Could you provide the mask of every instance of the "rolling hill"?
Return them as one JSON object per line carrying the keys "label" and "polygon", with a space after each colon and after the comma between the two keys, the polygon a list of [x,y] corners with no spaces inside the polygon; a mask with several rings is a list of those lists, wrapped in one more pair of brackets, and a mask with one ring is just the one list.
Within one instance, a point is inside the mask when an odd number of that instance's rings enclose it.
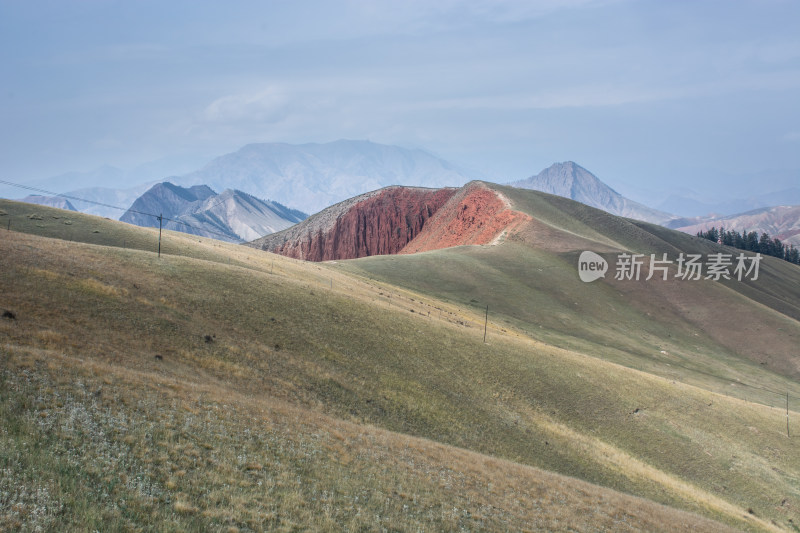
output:
{"label": "rolling hill", "polygon": [[[765,257],[757,280],[675,280],[676,265],[669,266],[670,280],[615,280],[614,257],[629,252],[648,254],[719,253],[722,247],[666,228],[624,219],[554,195],[476,182],[452,193],[413,237],[425,251],[313,263],[171,231],[164,234],[161,259],[155,253],[157,231],[81,214],[0,201],[0,228],[11,222],[0,241],[0,307],[14,316],[1,319],[0,462],[2,466],[0,527],[96,529],[159,528],[178,530],[370,529],[435,530],[794,531],[800,519],[798,441],[800,387],[795,349],[800,331],[800,268]],[[578,253],[592,249],[613,265],[607,278],[584,284],[577,276]],[[394,193],[409,205],[412,196]]]}

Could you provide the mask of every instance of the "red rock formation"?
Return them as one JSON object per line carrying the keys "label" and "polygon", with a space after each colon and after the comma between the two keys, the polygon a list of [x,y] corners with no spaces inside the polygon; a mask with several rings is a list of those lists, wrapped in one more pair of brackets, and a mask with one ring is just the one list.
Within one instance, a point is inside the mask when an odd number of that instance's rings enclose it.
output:
{"label": "red rock formation", "polygon": [[529,215],[513,210],[507,200],[497,192],[477,181],[464,187],[445,204],[426,225],[422,232],[399,253],[414,253],[462,245],[472,245],[489,244],[504,233],[512,232],[519,228],[522,224],[531,220]]}
{"label": "red rock formation", "polygon": [[427,220],[455,193],[456,189],[428,189],[405,187],[390,187],[368,194],[351,205],[334,206],[332,211],[327,210],[319,213],[319,220],[308,219],[308,223],[303,223],[284,232],[267,236],[253,243],[260,248],[294,258],[315,261],[356,258],[374,255],[396,254],[420,233]]}
{"label": "red rock formation", "polygon": [[374,255],[405,254],[463,245],[491,243],[503,235],[516,230],[531,219],[528,215],[514,210],[502,195],[480,182],[473,182],[460,189],[428,189],[408,187],[391,187],[368,193],[333,206],[284,231],[265,236],[249,245],[296,259],[315,261],[359,258]]}

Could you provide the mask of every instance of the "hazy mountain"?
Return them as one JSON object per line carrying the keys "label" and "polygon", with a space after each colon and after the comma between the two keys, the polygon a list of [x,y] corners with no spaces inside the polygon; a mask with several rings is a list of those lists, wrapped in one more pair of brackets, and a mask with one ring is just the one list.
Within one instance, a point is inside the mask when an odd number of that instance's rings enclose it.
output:
{"label": "hazy mountain", "polygon": [[422,150],[372,143],[368,141],[339,140],[331,143],[294,145],[282,143],[250,144],[233,153],[216,158],[200,170],[175,179],[175,183],[184,185],[204,183],[218,190],[228,188],[243,190],[260,197],[269,198],[311,213],[366,192],[392,185],[419,186],[430,187],[459,186],[479,176],[449,163]]}
{"label": "hazy mountain", "polygon": [[800,187],[791,187],[786,189],[744,197],[712,202],[704,200],[695,195],[671,195],[658,205],[659,208],[686,217],[709,217],[713,214],[725,216],[730,215],[738,215],[753,210],[780,205],[800,205]]}
{"label": "hazy mountain", "polygon": [[73,211],[77,211],[68,199],[62,197],[54,196],[30,195],[21,200],[24,202],[58,208],[61,209]]}
{"label": "hazy mountain", "polygon": [[128,211],[121,217],[121,221],[147,227],[157,227],[159,213],[165,218],[163,228],[235,242],[248,241],[286,228],[306,218],[304,213],[290,209],[276,202],[262,200],[241,191],[227,189],[218,195],[207,185],[199,185],[186,188],[166,182],[155,185],[136,200]]}
{"label": "hazy mountain", "polygon": [[[64,195],[69,197],[70,203],[79,211],[109,218],[118,219],[132,203],[136,199],[155,183],[163,181],[169,176],[180,175],[194,170],[207,162],[207,158],[180,156],[171,156],[141,164],[131,168],[124,169],[108,165],[104,165],[88,171],[71,171],[48,177],[26,181],[25,185],[46,196]],[[0,197],[12,199],[21,199],[26,193],[24,188],[0,184]],[[82,202],[77,198],[84,198],[90,202]]]}
{"label": "hazy mountain", "polygon": [[126,171],[116,167],[108,165],[104,165],[89,171],[71,171],[32,182],[34,186],[52,190],[59,193],[64,193],[70,190],[81,189],[103,185],[107,187],[124,183],[126,175]]}
{"label": "hazy mountain", "polygon": [[619,216],[661,224],[677,217],[670,214],[654,209],[624,197],[608,186],[587,170],[572,161],[561,163],[556,163],[534,176],[521,180],[509,183],[513,187],[536,190],[568,198]]}
{"label": "hazy mountain", "polygon": [[[71,191],[101,187],[109,189],[129,189],[135,185],[148,182],[152,184],[157,181],[163,181],[167,176],[180,175],[190,172],[208,162],[208,158],[190,157],[177,155],[163,158],[143,163],[130,168],[121,168],[109,165],[102,165],[88,171],[71,171],[48,177],[27,181],[28,185],[61,194]],[[0,192],[12,198],[22,196],[16,192],[20,189],[2,187]]]}
{"label": "hazy mountain", "polygon": [[764,232],[769,234],[771,238],[776,238],[800,248],[800,205],[793,206],[779,206],[762,208],[730,216],[682,218],[670,222],[667,226],[693,235],[700,231],[705,231],[713,227],[742,232],[756,231],[760,234]]}
{"label": "hazy mountain", "polygon": [[[149,182],[125,189],[116,189],[105,187],[95,187],[73,190],[65,193],[72,198],[73,203],[79,211],[89,214],[115,219],[119,219],[132,204],[138,198],[156,182]],[[78,199],[85,199],[85,202]]]}

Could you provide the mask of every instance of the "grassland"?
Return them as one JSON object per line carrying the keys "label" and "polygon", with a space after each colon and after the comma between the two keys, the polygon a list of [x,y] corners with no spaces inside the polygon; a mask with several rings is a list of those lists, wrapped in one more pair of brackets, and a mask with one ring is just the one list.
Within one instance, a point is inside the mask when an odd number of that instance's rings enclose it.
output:
{"label": "grassland", "polygon": [[[369,260],[345,264],[308,264],[196,237],[166,233],[160,260],[154,252],[154,232],[92,217],[70,214],[72,243],[57,232],[62,211],[2,202],[1,207],[18,231],[4,231],[0,243],[0,307],[13,311],[15,318],[0,320],[0,470],[0,528],[79,530],[561,530],[796,530],[800,508],[799,440],[785,436],[785,413],[763,397],[743,399],[718,388],[738,371],[770,386],[795,386],[784,374],[771,371],[707,337],[696,341],[710,352],[704,364],[716,372],[715,358],[725,362],[724,376],[682,370],[666,376],[661,361],[637,370],[647,340],[624,341],[626,331],[568,331],[569,320],[596,312],[570,310],[575,300],[585,306],[598,294],[569,294],[540,300],[565,302],[555,323],[516,315],[520,299],[494,292],[493,311],[507,301],[508,310],[492,321],[487,344],[483,340],[481,299],[463,301],[464,290],[483,262],[469,254],[520,253],[512,242],[500,247],[439,252],[458,282],[441,286],[421,275],[430,254],[380,259],[395,269],[380,280],[369,278]],[[532,253],[529,259],[560,273],[558,256]],[[674,343],[677,354],[695,333],[690,329]],[[491,265],[498,282],[516,274]],[[800,429],[800,417],[793,406],[789,421]]]}

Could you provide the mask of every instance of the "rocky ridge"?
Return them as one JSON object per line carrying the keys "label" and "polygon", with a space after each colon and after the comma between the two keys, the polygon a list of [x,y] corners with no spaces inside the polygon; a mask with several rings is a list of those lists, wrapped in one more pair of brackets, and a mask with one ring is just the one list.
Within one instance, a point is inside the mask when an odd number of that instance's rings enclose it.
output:
{"label": "rocky ridge", "polygon": [[249,243],[253,247],[298,259],[313,261],[348,259],[378,255],[415,253],[461,245],[493,243],[531,218],[527,215],[513,210],[508,200],[482,182],[475,181],[459,189],[448,188],[438,189],[393,186],[361,195],[326,209],[295,226]]}
{"label": "rocky ridge", "polygon": [[119,220],[145,227],[158,227],[158,215],[165,217],[163,228],[234,242],[250,241],[264,235],[285,229],[306,218],[304,213],[290,209],[276,202],[262,200],[237,190],[228,189],[218,194],[206,185],[184,188],[165,181],[155,185],[135,201],[131,207]]}

